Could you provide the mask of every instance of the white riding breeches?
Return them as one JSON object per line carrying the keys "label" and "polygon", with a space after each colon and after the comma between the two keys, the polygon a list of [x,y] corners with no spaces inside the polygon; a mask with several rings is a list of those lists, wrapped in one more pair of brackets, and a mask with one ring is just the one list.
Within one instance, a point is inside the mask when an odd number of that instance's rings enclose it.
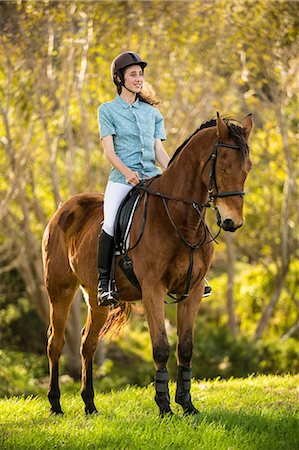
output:
{"label": "white riding breeches", "polygon": [[111,181],[109,181],[106,187],[104,198],[104,221],[102,229],[108,234],[113,237],[114,233],[114,227],[116,215],[120,205],[123,199],[126,195],[133,187],[132,185],[128,185]]}

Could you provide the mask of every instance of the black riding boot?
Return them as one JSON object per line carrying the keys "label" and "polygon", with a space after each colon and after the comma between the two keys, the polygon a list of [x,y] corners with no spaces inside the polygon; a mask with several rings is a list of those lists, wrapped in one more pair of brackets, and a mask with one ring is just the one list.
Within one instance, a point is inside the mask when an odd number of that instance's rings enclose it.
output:
{"label": "black riding boot", "polygon": [[117,293],[111,289],[110,284],[110,275],[113,256],[114,250],[114,237],[109,235],[102,229],[99,237],[98,260],[98,269],[99,273],[98,286],[98,293],[97,297],[99,306],[104,306],[115,305],[118,303],[117,298]]}

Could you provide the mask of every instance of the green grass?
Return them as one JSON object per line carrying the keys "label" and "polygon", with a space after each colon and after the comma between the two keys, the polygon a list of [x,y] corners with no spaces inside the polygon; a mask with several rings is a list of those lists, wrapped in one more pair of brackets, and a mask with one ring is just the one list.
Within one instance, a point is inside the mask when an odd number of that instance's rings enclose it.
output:
{"label": "green grass", "polygon": [[[159,419],[157,407],[154,402],[154,388],[152,384],[147,388],[127,387],[120,391],[106,394],[96,392],[96,404],[100,414],[93,416],[84,416],[80,394],[63,393],[61,398],[64,416],[48,416],[49,406],[46,397],[14,397],[0,400],[0,449],[58,449],[62,448],[75,449],[150,449],[257,450],[299,450],[299,375],[279,377],[275,376],[264,376],[240,379],[193,382],[192,387],[193,401],[201,411],[200,417],[184,417],[179,406],[172,404],[175,415],[171,418]],[[172,382],[170,386],[172,400],[174,396],[175,386]]]}

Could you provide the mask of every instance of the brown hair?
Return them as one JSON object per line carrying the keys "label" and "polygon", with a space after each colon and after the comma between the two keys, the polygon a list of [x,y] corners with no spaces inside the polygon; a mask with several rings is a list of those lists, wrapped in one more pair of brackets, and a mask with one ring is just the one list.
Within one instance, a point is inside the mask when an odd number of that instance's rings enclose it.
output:
{"label": "brown hair", "polygon": [[159,104],[160,102],[156,95],[156,93],[153,88],[148,82],[144,82],[143,86],[141,91],[137,96],[140,100],[153,106],[155,106]]}
{"label": "brown hair", "polygon": [[[142,89],[140,93],[136,95],[136,98],[138,98],[143,102],[151,105],[154,106],[158,105],[160,102],[156,95],[156,94],[153,88],[148,82],[144,82],[143,85]],[[117,84],[117,77],[116,80],[117,91],[120,96],[124,82],[124,75],[126,68],[119,70],[118,74],[115,75],[119,77],[120,80]]]}

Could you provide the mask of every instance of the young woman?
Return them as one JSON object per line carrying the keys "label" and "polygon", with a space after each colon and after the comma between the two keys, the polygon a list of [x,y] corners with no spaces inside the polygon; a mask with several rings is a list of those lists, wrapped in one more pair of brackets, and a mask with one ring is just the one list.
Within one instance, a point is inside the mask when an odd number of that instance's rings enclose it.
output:
{"label": "young woman", "polygon": [[145,96],[142,91],[144,79],[144,68],[148,65],[134,52],[124,52],[117,56],[111,64],[111,76],[116,87],[118,94],[114,100],[101,105],[99,109],[99,119],[100,135],[105,155],[112,166],[104,197],[104,222],[99,239],[98,264],[99,273],[98,300],[99,305],[107,306],[115,302],[116,294],[110,287],[110,274],[114,248],[114,224],[116,215],[121,202],[130,189],[144,179],[152,177],[161,172],[156,163],[158,162],[164,170],[169,162],[169,157],[163,146],[162,141],[166,139],[163,116],[153,105],[158,103],[151,95]]}

